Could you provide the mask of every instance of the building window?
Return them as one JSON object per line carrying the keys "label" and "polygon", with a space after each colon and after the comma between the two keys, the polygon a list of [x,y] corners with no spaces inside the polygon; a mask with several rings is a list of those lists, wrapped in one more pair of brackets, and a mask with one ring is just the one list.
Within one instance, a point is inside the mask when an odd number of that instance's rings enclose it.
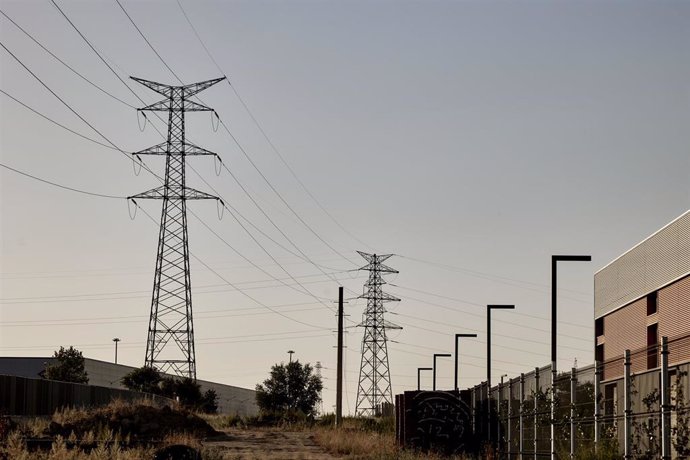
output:
{"label": "building window", "polygon": [[600,363],[603,363],[604,359],[604,344],[601,344],[596,346],[595,353],[595,360]]}
{"label": "building window", "polygon": [[604,402],[603,400],[604,415],[612,416],[617,414],[617,409],[616,405],[617,399],[617,384],[615,383],[605,385],[604,390]]}
{"label": "building window", "polygon": [[647,326],[647,368],[652,369],[658,367],[658,323]]}
{"label": "building window", "polygon": [[651,315],[657,313],[658,301],[658,292],[656,291],[649,294],[648,293],[647,300],[647,315]]}
{"label": "building window", "polygon": [[603,336],[604,334],[604,319],[603,317],[595,320],[595,335],[596,337]]}

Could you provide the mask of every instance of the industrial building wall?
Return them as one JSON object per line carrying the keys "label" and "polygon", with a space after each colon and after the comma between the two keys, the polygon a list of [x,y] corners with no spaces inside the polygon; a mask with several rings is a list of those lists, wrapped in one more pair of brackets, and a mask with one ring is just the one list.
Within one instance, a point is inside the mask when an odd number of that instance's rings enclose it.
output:
{"label": "industrial building wall", "polygon": [[[687,276],[659,290],[657,296],[657,312],[647,315],[647,296],[639,299],[603,317],[604,325],[604,335],[597,337],[597,344],[604,344],[604,361],[611,361],[614,357],[623,355],[626,349],[635,350],[647,347],[647,327],[654,324],[658,324],[658,344],[664,335],[670,339],[690,335],[690,276]],[[673,358],[671,365],[690,361],[690,346],[682,349],[674,349]],[[606,379],[620,377],[623,371],[621,363],[607,367]],[[635,373],[647,371],[647,364],[644,359],[633,360],[631,372]]]}
{"label": "industrial building wall", "polygon": [[[623,355],[626,349],[634,350],[647,347],[647,328],[646,297],[632,303],[604,317],[604,340],[600,342],[604,344],[604,361],[608,361]],[[639,372],[647,368],[635,368],[631,372]],[[622,364],[618,370],[621,373],[615,377],[623,375]],[[606,375],[607,379],[613,377],[613,375]]]}
{"label": "industrial building wall", "polygon": [[[660,336],[674,337],[690,334],[690,276],[688,276],[661,290],[658,295],[658,299],[659,309],[658,313],[659,319],[659,332]],[[683,361],[690,361],[690,350],[676,350],[674,356]]]}

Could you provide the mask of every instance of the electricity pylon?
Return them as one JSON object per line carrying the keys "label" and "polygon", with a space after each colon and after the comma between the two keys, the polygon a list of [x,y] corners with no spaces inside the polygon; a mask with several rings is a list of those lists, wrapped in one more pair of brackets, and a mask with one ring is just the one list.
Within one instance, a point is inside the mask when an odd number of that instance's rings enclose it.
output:
{"label": "electricity pylon", "polygon": [[384,403],[393,404],[387,347],[386,329],[402,329],[401,327],[384,320],[385,310],[382,303],[392,301],[400,301],[400,299],[383,292],[381,286],[386,283],[382,278],[382,273],[400,273],[396,270],[382,263],[393,254],[382,255],[370,254],[358,251],[361,256],[369,262],[359,270],[367,270],[371,273],[366,284],[367,292],[358,297],[367,299],[367,305],[362,323],[357,326],[365,328],[362,344],[361,362],[357,395],[356,412],[357,416],[378,416],[382,413]]}
{"label": "electricity pylon", "polygon": [[168,130],[165,142],[135,153],[133,155],[157,155],[166,157],[164,185],[127,198],[132,199],[159,199],[163,200],[147,342],[145,365],[163,372],[196,379],[196,370],[187,223],[186,200],[211,199],[221,200],[217,197],[186,186],[185,157],[192,155],[218,155],[185,141],[185,112],[198,111],[213,111],[210,107],[189,100],[192,96],[223,80],[225,77],[183,86],[172,86],[132,77],[137,82],[164,96],[163,100],[140,109],[138,111],[159,111],[168,112]]}

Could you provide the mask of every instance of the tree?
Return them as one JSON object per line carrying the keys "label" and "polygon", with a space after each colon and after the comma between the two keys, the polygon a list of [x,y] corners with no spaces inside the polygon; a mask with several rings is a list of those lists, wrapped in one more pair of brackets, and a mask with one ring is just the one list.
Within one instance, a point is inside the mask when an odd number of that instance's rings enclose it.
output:
{"label": "tree", "polygon": [[270,377],[261,384],[256,384],[256,402],[263,413],[275,413],[287,416],[301,412],[311,418],[316,415],[317,404],[320,400],[320,393],[323,388],[321,378],[312,374],[312,367],[308,364],[303,365],[298,361],[294,361],[287,364],[277,364],[271,367]]}
{"label": "tree", "polygon": [[218,400],[217,392],[212,389],[208,389],[203,395],[200,405],[200,410],[205,413],[210,414],[215,414],[218,410],[218,405],[217,398]]}
{"label": "tree", "polygon": [[145,366],[133,370],[122,378],[122,382],[125,387],[131,390],[148,393],[156,394],[160,394],[160,390],[159,383],[161,382],[162,378],[158,370],[152,367]]}
{"label": "tree", "polygon": [[196,381],[188,377],[182,378],[166,377],[161,380],[161,395],[171,398],[179,398],[179,402],[184,406],[193,407],[200,405],[202,398],[200,386]]}
{"label": "tree", "polygon": [[76,383],[88,383],[88,375],[85,369],[85,360],[81,352],[72,346],[67,349],[61,346],[59,350],[54,352],[53,358],[54,362],[47,364],[43,376],[45,379]]}

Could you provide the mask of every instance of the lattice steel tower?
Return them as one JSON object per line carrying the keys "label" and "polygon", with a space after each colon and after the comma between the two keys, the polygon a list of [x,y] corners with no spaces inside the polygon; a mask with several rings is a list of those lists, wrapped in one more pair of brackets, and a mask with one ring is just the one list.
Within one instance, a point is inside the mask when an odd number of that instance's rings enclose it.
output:
{"label": "lattice steel tower", "polygon": [[220,199],[215,196],[187,187],[185,175],[185,157],[192,155],[218,155],[185,141],[185,112],[196,111],[213,111],[209,107],[190,100],[192,96],[225,79],[220,78],[183,86],[171,86],[132,77],[137,82],[164,96],[163,100],[138,110],[143,111],[162,111],[168,113],[168,126],[167,141],[133,154],[166,156],[164,185],[127,198],[134,199],[159,199],[163,200],[147,342],[145,366],[156,368],[160,371],[196,379],[196,370],[186,207],[186,200],[209,199]]}
{"label": "lattice steel tower", "polygon": [[358,251],[361,256],[369,262],[359,270],[367,270],[371,273],[366,284],[367,292],[359,297],[367,300],[367,306],[364,315],[363,322],[358,325],[365,328],[362,344],[361,364],[357,396],[356,411],[357,416],[380,416],[385,402],[392,405],[393,401],[388,358],[386,329],[402,329],[401,327],[384,320],[385,310],[382,303],[392,301],[400,301],[400,299],[383,292],[381,286],[387,283],[383,280],[382,273],[400,273],[396,270],[382,263],[393,254],[382,255],[370,254]]}

